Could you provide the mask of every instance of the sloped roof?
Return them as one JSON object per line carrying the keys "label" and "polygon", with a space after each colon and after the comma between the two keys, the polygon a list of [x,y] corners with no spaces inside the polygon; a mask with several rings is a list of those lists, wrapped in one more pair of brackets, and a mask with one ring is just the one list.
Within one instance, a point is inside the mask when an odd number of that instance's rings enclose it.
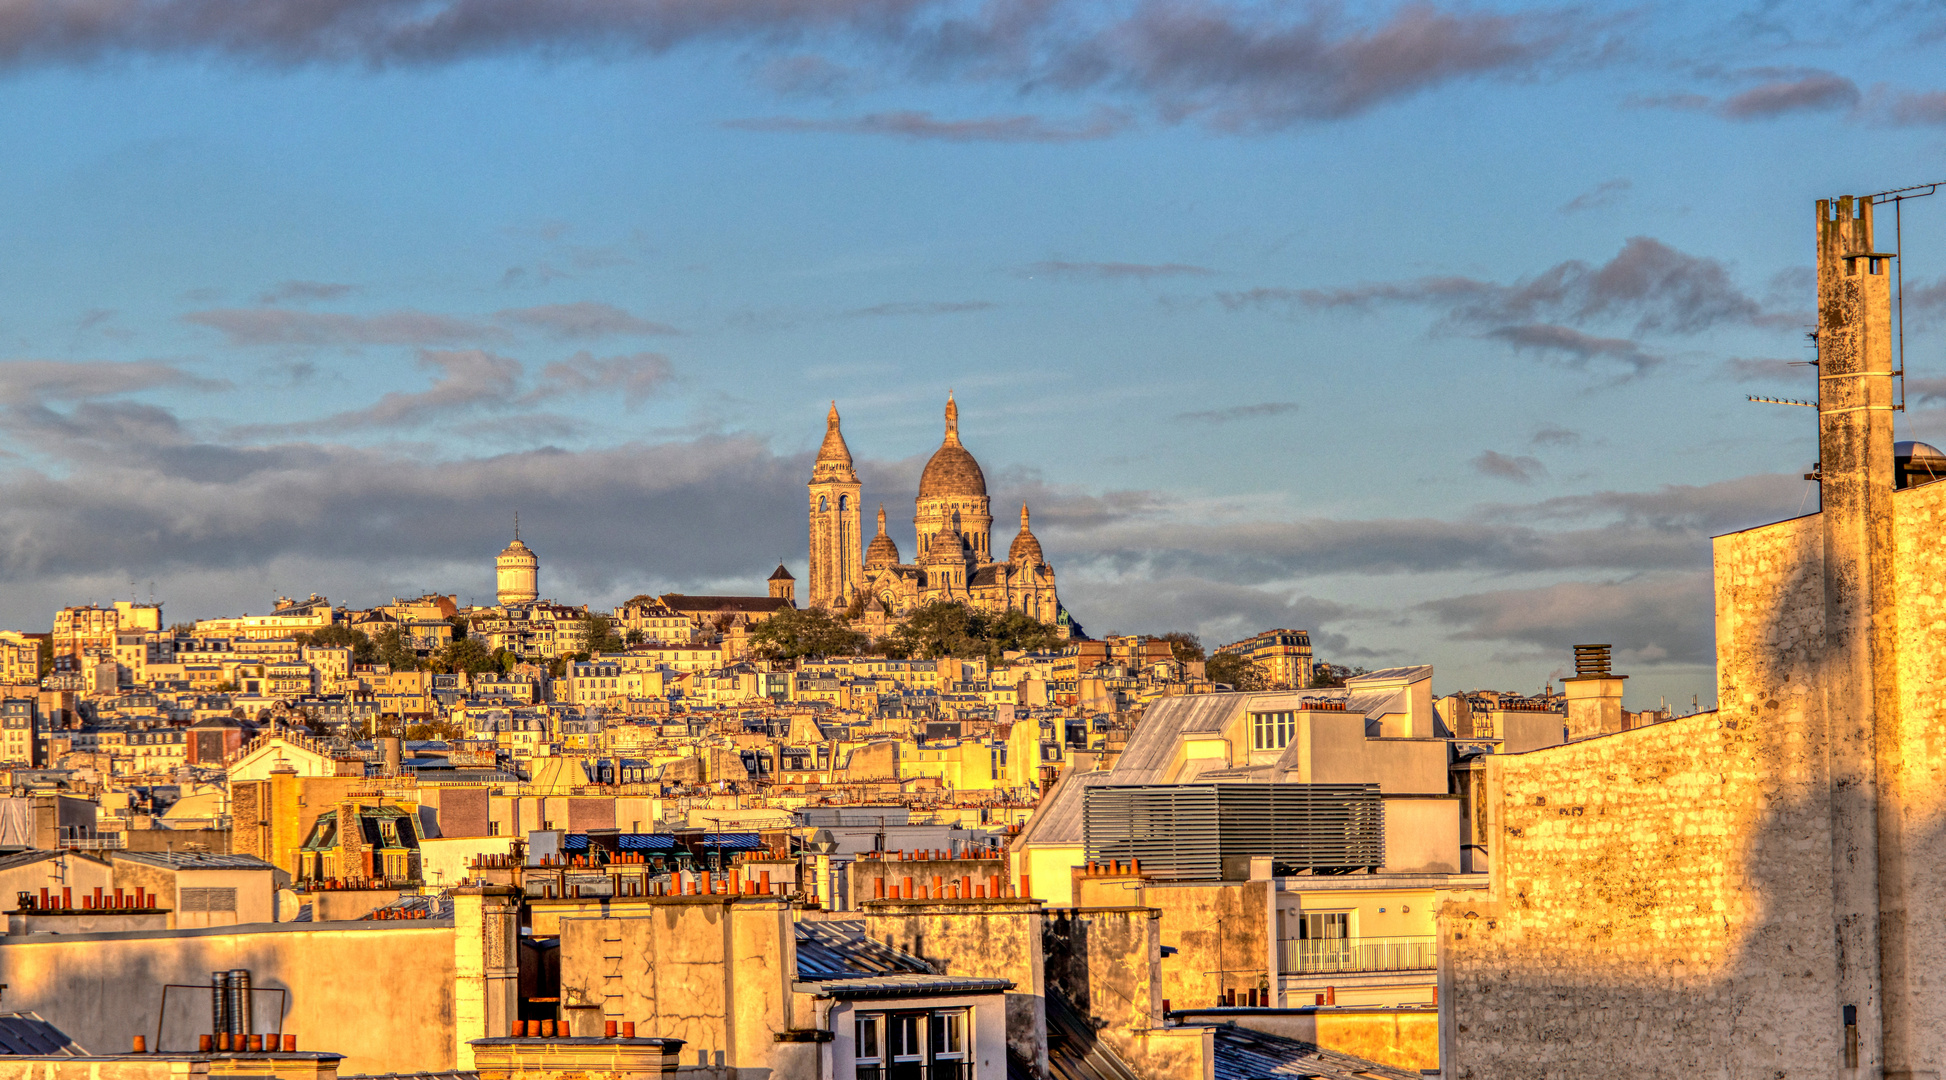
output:
{"label": "sloped roof", "polygon": [[794,606],[790,600],[767,596],[689,596],[671,592],[661,598],[665,606],[682,613],[701,612],[773,612]]}
{"label": "sloped roof", "polygon": [[1216,1028],[1214,1034],[1215,1080],[1254,1080],[1279,1077],[1305,1077],[1320,1080],[1423,1080],[1419,1073],[1326,1049],[1314,1044],[1224,1023]]}
{"label": "sloped roof", "polygon": [[34,1012],[0,1014],[0,1055],[35,1056],[39,1057],[58,1056],[82,1057],[90,1055],[86,1049],[76,1044],[62,1031]]}
{"label": "sloped roof", "polygon": [[218,854],[203,852],[175,851],[134,851],[116,850],[111,853],[112,859],[172,870],[226,869],[231,870],[276,870],[274,865],[258,857],[245,854]]}
{"label": "sloped roof", "polygon": [[921,959],[870,938],[864,920],[829,920],[798,923],[795,929],[798,979],[810,981],[906,973],[933,974],[932,969]]}

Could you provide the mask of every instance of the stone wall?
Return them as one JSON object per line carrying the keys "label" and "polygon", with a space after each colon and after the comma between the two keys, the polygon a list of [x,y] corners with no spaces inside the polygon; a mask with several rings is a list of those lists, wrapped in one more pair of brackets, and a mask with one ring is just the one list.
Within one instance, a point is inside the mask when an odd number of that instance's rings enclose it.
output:
{"label": "stone wall", "polygon": [[939,900],[865,900],[859,905],[867,917],[868,936],[926,960],[942,974],[1009,979],[1015,986],[1006,995],[1008,1046],[1011,1054],[1034,1065],[1035,1076],[1047,1076],[1046,1022],[1040,902],[1032,899]]}
{"label": "stone wall", "polygon": [[1139,893],[1130,893],[1147,906],[1161,910],[1160,944],[1177,952],[1162,962],[1162,995],[1175,1008],[1196,1008],[1217,1005],[1226,989],[1242,995],[1250,990],[1270,987],[1271,881],[1174,884],[1151,882]]}

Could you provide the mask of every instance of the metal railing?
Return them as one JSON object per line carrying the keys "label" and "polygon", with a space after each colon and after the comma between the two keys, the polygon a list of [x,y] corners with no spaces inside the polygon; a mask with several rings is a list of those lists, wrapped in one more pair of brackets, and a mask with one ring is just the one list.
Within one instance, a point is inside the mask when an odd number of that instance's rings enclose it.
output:
{"label": "metal railing", "polygon": [[895,1062],[889,1065],[860,1063],[855,1066],[855,1080],[973,1080],[974,1072],[971,1061],[936,1060],[929,1063],[919,1061],[907,1062]]}
{"label": "metal railing", "polygon": [[1314,974],[1430,970],[1436,968],[1436,937],[1417,937],[1292,939],[1281,940],[1282,972],[1286,974]]}

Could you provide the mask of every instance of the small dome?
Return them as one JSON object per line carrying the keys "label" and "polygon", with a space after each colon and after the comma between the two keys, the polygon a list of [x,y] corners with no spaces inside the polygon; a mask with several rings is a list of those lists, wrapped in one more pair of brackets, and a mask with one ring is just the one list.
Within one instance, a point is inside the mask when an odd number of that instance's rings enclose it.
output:
{"label": "small dome", "polygon": [[500,554],[500,558],[513,557],[525,557],[532,558],[533,554],[530,548],[516,537]]}
{"label": "small dome", "polygon": [[1009,547],[1009,561],[1015,563],[1025,563],[1037,565],[1045,561],[1041,545],[1030,529],[1029,514],[1027,506],[1023,504],[1021,514],[1021,529]]}
{"label": "small dome", "polygon": [[967,553],[965,543],[960,532],[960,519],[958,511],[954,511],[950,525],[933,536],[925,552],[928,561],[959,561],[964,559]]}
{"label": "small dome", "polygon": [[1894,453],[1896,457],[1919,458],[1946,458],[1946,454],[1929,444],[1915,441],[1901,441],[1894,444]]}
{"label": "small dome", "polygon": [[958,413],[956,403],[950,394],[946,409],[945,440],[926,465],[920,480],[918,497],[922,499],[940,497],[987,497],[987,492],[983,472],[975,459],[960,443],[958,432]]}
{"label": "small dome", "polygon": [[870,569],[899,565],[899,553],[895,543],[886,532],[886,517],[882,504],[878,511],[878,532],[867,548],[864,565]]}

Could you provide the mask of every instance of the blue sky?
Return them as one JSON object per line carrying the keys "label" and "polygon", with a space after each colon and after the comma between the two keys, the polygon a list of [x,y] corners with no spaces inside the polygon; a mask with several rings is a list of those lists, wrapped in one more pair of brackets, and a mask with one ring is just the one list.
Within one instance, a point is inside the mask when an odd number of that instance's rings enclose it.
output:
{"label": "blue sky", "polygon": [[[517,4],[500,0],[50,3],[0,22],[0,449],[0,622],[44,630],[57,606],[156,590],[172,619],[267,608],[274,595],[315,590],[356,605],[431,588],[484,600],[512,512],[542,557],[545,593],[604,606],[643,590],[754,591],[779,557],[803,574],[802,490],[827,401],[837,400],[867,488],[909,556],[911,496],[951,387],[995,499],[999,545],[1027,500],[1068,605],[1093,633],[1194,629],[1211,644],[1274,625],[1311,628],[1321,655],[1350,664],[1435,663],[1440,688],[1538,689],[1584,641],[1613,641],[1635,707],[1712,694],[1708,536],[1815,508],[1809,411],[1745,403],[1745,393],[1805,394],[1813,200],[1946,178],[1946,83],[1937,77],[1946,12],[1934,5],[1498,6],[789,0]],[[1946,302],[1946,199],[1907,204],[1907,344],[1912,381],[1901,437],[1946,439],[1939,316]]]}

